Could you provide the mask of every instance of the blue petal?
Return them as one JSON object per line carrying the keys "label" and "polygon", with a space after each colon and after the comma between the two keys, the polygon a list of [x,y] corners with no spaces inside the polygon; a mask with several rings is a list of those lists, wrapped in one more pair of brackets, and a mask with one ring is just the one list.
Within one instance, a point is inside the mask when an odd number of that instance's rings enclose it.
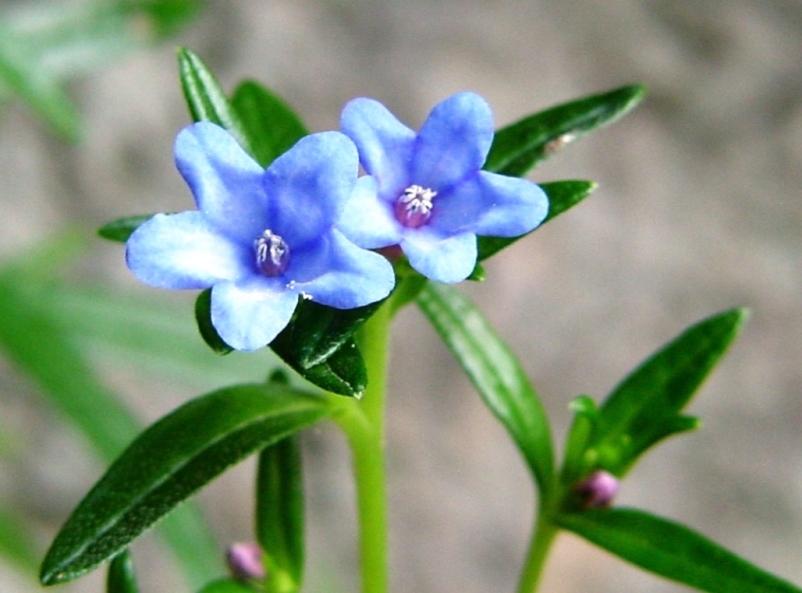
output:
{"label": "blue petal", "polygon": [[474,93],[464,92],[452,96],[435,106],[419,132],[414,155],[411,182],[438,191],[446,190],[480,169],[483,165],[492,142],[494,133],[492,113],[486,101]]}
{"label": "blue petal", "polygon": [[282,236],[292,249],[301,248],[307,243],[314,240],[329,229],[337,218],[352,194],[358,171],[358,157],[356,148],[349,138],[338,132],[325,132],[304,137],[295,146],[275,160],[267,170],[264,181],[270,200],[268,217],[269,228]]}
{"label": "blue petal", "polygon": [[212,288],[211,303],[211,322],[223,340],[232,347],[238,350],[254,350],[268,345],[289,322],[296,307],[298,298],[295,293],[284,289],[283,283],[280,279],[255,276],[242,283],[224,282],[216,285]]}
{"label": "blue petal", "polygon": [[199,209],[211,223],[241,241],[251,241],[264,230],[265,211],[265,197],[261,182],[263,168],[241,148],[232,135],[222,128],[209,122],[199,122],[182,130],[176,138],[175,147],[176,166],[191,189]]}
{"label": "blue petal", "polygon": [[388,200],[400,195],[407,186],[411,184],[409,176],[409,166],[416,134],[403,124],[385,107],[377,101],[365,98],[358,98],[348,102],[341,115],[341,130],[355,142],[359,151],[360,162],[367,173],[377,178],[379,194]]}
{"label": "blue petal", "polygon": [[347,203],[335,225],[347,238],[363,248],[372,249],[398,244],[401,238],[401,225],[395,218],[389,205],[377,197],[376,179],[371,176],[364,176],[358,179],[351,197]]}
{"label": "blue petal", "polygon": [[337,230],[321,238],[315,249],[296,255],[287,274],[295,283],[295,288],[305,293],[321,304],[343,309],[358,307],[380,300],[387,296],[394,286],[395,278],[392,266],[383,256],[356,246]]}
{"label": "blue petal", "polygon": [[446,234],[453,234],[461,232],[472,232],[479,235],[503,237],[512,237],[522,235],[536,228],[546,216],[548,211],[548,199],[544,191],[537,185],[527,180],[482,171],[455,187],[453,191],[441,201],[435,198],[435,208],[436,216],[433,214],[430,224],[440,232]]}
{"label": "blue petal", "polygon": [[411,266],[423,275],[433,280],[446,283],[454,283],[464,280],[472,271],[475,266],[477,255],[476,235],[469,233],[464,233],[449,237],[443,237],[422,226],[422,228],[406,233],[401,243],[401,247],[408,258]]}
{"label": "blue petal", "polygon": [[249,260],[253,255],[253,251],[223,235],[205,219],[201,212],[191,211],[172,215],[158,214],[139,227],[128,239],[126,257],[128,266],[139,280],[152,286],[169,289],[204,289],[221,280],[234,280],[253,273],[253,267]]}

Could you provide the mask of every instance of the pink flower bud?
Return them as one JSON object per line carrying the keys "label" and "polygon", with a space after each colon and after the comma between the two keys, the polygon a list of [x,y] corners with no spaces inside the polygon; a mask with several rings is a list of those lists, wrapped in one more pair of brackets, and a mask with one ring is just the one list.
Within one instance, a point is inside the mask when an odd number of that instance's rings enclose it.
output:
{"label": "pink flower bud", "polygon": [[237,580],[243,581],[264,579],[267,574],[263,561],[263,552],[260,546],[255,543],[247,542],[249,543],[236,543],[230,546],[227,552],[226,560],[232,577]]}
{"label": "pink flower bud", "polygon": [[618,491],[619,485],[618,479],[610,473],[603,470],[596,470],[574,487],[574,490],[578,497],[582,508],[604,508],[609,506]]}

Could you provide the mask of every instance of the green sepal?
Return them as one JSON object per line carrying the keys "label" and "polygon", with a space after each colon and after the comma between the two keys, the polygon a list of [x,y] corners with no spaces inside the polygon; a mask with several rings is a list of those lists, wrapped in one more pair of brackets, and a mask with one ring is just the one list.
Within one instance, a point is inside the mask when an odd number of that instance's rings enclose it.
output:
{"label": "green sepal", "polygon": [[144,215],[133,215],[119,218],[109,222],[100,227],[97,232],[100,237],[116,242],[125,243],[137,228],[156,214],[146,214]]}
{"label": "green sepal", "polygon": [[195,317],[199,332],[205,342],[215,353],[223,355],[227,354],[235,350],[223,340],[218,333],[211,320],[211,297],[212,289],[209,288],[202,291],[198,296],[195,303]]}
{"label": "green sepal", "polygon": [[197,592],[199,593],[253,593],[258,590],[233,579],[227,578],[217,580],[210,583]]}
{"label": "green sepal", "polygon": [[636,509],[618,508],[586,511],[560,515],[555,519],[559,525],[604,549],[643,569],[694,588],[711,593],[800,593],[802,589],[752,564],[705,537],[686,527],[669,520]]}
{"label": "green sepal", "polygon": [[[549,209],[546,217],[540,225],[541,226],[572,207],[576,205],[589,196],[596,189],[596,184],[590,181],[574,180],[559,181],[544,183],[539,186],[547,193],[549,204]],[[497,237],[481,236],[477,237],[478,262],[484,260],[534,231],[528,233],[515,237]],[[479,263],[469,279],[484,279]]]}
{"label": "green sepal", "polygon": [[590,96],[554,107],[527,117],[496,132],[493,142],[484,166],[487,171],[513,176],[523,176],[535,165],[563,147],[595,129],[612,122],[629,112],[643,99],[646,91],[643,85],[630,85],[607,92]]}
{"label": "green sepal", "polygon": [[299,591],[302,582],[304,562],[304,490],[300,441],[298,435],[293,435],[263,450],[259,457],[256,491],[256,529],[257,539],[265,553],[269,578],[266,583],[267,593],[289,593]]}
{"label": "green sepal", "polygon": [[254,81],[244,81],[235,90],[230,101],[231,105],[237,113],[249,138],[253,157],[265,168],[276,158],[291,148],[296,142],[309,133],[299,116],[281,99],[263,86]]}
{"label": "green sepal", "polygon": [[113,558],[108,569],[106,585],[106,593],[139,593],[133,562],[129,550],[125,549]]}
{"label": "green sepal", "polygon": [[641,454],[659,441],[674,434],[696,428],[699,422],[694,418],[684,416],[680,413],[740,331],[747,317],[746,309],[733,309],[713,316],[692,326],[645,361],[616,387],[600,406],[598,429],[590,446],[598,456],[600,466],[619,477],[625,474]]}
{"label": "green sepal", "polygon": [[462,367],[487,406],[505,427],[523,456],[533,475],[542,494],[550,493],[554,479],[554,463],[550,429],[545,411],[541,402],[515,355],[496,333],[480,311],[462,294],[452,286],[429,282],[421,291],[417,298],[418,305]]}
{"label": "green sepal", "polygon": [[222,389],[190,401],[152,425],[131,444],[79,504],[55,539],[42,565],[40,579],[43,584],[50,585],[75,579],[121,551],[156,522],[234,463],[330,415],[333,408],[328,399],[312,395],[273,383],[238,385]]}

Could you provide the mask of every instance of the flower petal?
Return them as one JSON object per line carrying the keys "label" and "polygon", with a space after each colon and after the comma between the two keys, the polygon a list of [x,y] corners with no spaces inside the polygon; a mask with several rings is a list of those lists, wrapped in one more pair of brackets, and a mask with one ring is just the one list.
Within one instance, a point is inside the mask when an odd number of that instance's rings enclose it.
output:
{"label": "flower petal", "polygon": [[212,287],[211,304],[211,322],[223,340],[232,347],[238,350],[254,350],[269,344],[284,327],[288,324],[297,305],[297,294],[284,289],[283,282],[276,278],[253,277],[242,283],[223,282]]}
{"label": "flower petal", "polygon": [[443,234],[470,232],[480,235],[503,237],[512,237],[522,235],[536,228],[546,216],[548,211],[548,199],[544,191],[536,184],[524,179],[509,177],[482,171],[455,187],[449,195],[443,197],[442,201],[436,201],[436,208],[431,220],[431,225]]}
{"label": "flower petal", "polygon": [[391,199],[401,194],[410,183],[409,168],[416,133],[403,124],[385,107],[377,101],[365,98],[358,98],[349,102],[343,110],[341,117],[341,130],[355,142],[359,152],[360,162],[367,173],[376,177],[380,196]]}
{"label": "flower petal", "polygon": [[447,283],[454,283],[464,280],[472,271],[475,265],[477,257],[476,235],[469,233],[464,233],[449,237],[443,237],[428,229],[423,227],[411,232],[406,233],[401,243],[401,247],[408,258],[411,266],[426,277],[436,281]]}
{"label": "flower petal", "polygon": [[414,152],[411,182],[438,191],[446,190],[480,169],[483,165],[492,142],[494,133],[492,113],[486,101],[475,93],[463,92],[450,97],[435,106],[419,132]]}
{"label": "flower petal", "polygon": [[129,268],[140,281],[155,287],[170,289],[204,289],[221,280],[234,280],[253,273],[253,268],[248,258],[252,256],[252,251],[223,235],[207,221],[202,212],[190,211],[171,215],[157,214],[138,228],[127,241],[126,259]]}
{"label": "flower petal", "polygon": [[352,194],[358,171],[358,154],[353,142],[346,136],[338,132],[325,132],[304,137],[295,146],[275,160],[265,173],[264,182],[270,201],[268,218],[269,228],[282,236],[292,249],[302,248],[305,244],[315,239],[330,228]]}
{"label": "flower petal", "polygon": [[221,127],[209,122],[198,122],[184,129],[178,134],[175,144],[175,158],[177,167],[192,191],[199,209],[212,224],[241,241],[253,240],[264,228],[266,202],[261,180],[263,173],[262,167],[243,150],[231,134]]}
{"label": "flower petal", "polygon": [[369,304],[388,296],[395,283],[394,271],[389,261],[379,254],[357,247],[341,233],[335,229],[321,239],[316,248],[295,256],[292,269],[287,275],[293,278],[295,288],[322,304],[341,309],[353,308]]}
{"label": "flower petal", "polygon": [[401,238],[401,225],[394,217],[388,204],[384,203],[377,195],[376,179],[371,176],[363,176],[358,179],[351,197],[346,204],[335,225],[347,238],[363,248],[372,249],[397,244]]}

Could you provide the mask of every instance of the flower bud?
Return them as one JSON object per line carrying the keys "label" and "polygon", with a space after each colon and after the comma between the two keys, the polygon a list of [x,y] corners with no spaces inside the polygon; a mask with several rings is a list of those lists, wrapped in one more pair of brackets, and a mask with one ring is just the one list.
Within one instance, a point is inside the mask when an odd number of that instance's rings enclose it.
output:
{"label": "flower bud", "polygon": [[231,545],[227,552],[226,558],[230,573],[234,579],[241,581],[257,580],[264,579],[267,573],[263,560],[263,552],[260,546],[255,543],[249,542],[247,543],[236,543]]}
{"label": "flower bud", "polygon": [[594,508],[604,508],[609,506],[618,491],[619,485],[618,479],[610,473],[603,470],[596,470],[583,480],[576,484],[574,491],[578,497],[580,505],[583,509]]}

